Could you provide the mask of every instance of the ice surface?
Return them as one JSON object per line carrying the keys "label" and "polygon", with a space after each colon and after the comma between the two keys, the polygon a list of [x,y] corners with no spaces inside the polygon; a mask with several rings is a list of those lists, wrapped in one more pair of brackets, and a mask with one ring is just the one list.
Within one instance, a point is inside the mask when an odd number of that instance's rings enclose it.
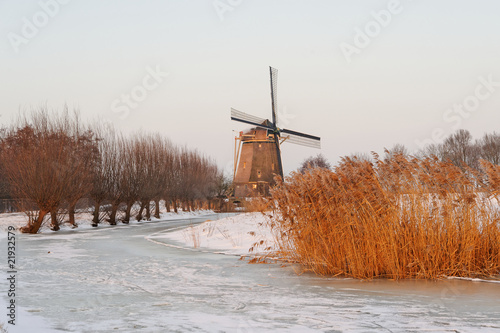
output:
{"label": "ice surface", "polygon": [[[163,235],[170,230],[203,222],[207,219],[214,220],[222,216],[211,216],[108,228],[76,230],[34,235],[17,235],[18,278],[17,291],[18,315],[16,327],[8,326],[10,332],[301,332],[500,332],[500,284],[458,280],[432,281],[361,281],[349,279],[323,278],[308,274],[297,275],[294,266],[275,264],[251,265],[235,257],[165,246],[156,242],[184,245]],[[1,298],[5,310],[7,279],[1,278],[0,283],[3,294]],[[6,238],[1,238],[0,248],[6,249]],[[7,272],[4,253],[4,277]]]}

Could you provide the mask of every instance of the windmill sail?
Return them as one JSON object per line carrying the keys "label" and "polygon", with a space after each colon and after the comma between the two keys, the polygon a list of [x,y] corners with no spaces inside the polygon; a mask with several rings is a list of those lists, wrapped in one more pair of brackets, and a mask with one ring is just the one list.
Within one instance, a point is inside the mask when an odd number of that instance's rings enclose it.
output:
{"label": "windmill sail", "polygon": [[277,126],[278,122],[278,116],[277,112],[278,108],[277,101],[277,83],[278,73],[277,69],[270,67],[271,88],[272,109],[272,120],[275,127]]}
{"label": "windmill sail", "polygon": [[296,144],[313,148],[321,148],[321,144],[320,137],[315,136],[307,134],[286,129],[281,129],[281,138],[284,139],[288,142]]}
{"label": "windmill sail", "polygon": [[237,121],[256,126],[268,129],[273,129],[273,128],[269,126],[265,126],[268,124],[268,120],[251,115],[241,111],[239,111],[233,108],[231,108],[231,120]]}
{"label": "windmill sail", "polygon": [[276,148],[278,163],[278,170],[279,174],[283,179],[283,170],[282,166],[280,146],[279,139],[279,131],[277,127],[278,118],[277,113],[278,106],[277,105],[277,77],[278,73],[277,69],[270,67],[270,80],[271,88],[272,110],[272,120],[273,134]]}

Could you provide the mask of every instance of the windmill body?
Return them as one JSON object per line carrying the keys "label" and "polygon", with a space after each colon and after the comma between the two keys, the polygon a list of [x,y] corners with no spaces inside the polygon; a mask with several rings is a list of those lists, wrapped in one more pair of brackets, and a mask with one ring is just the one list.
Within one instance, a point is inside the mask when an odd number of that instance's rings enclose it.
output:
{"label": "windmill body", "polygon": [[310,135],[286,129],[280,129],[277,125],[278,121],[277,106],[277,70],[270,66],[272,111],[272,121],[254,116],[248,114],[231,108],[231,119],[237,121],[254,126],[251,129],[240,133],[239,137],[235,137],[235,166],[234,173],[235,197],[268,196],[270,187],[274,185],[274,177],[277,175],[283,177],[283,170],[282,166],[280,145],[286,141],[297,144],[316,148],[320,148],[320,138],[315,136]]}
{"label": "windmill body", "polygon": [[274,185],[274,177],[278,171],[278,154],[274,139],[274,135],[270,135],[267,129],[256,127],[245,132],[241,132],[239,137],[240,149],[239,160],[235,174],[234,181],[235,197],[242,197],[265,196],[269,195],[269,190],[270,186]]}

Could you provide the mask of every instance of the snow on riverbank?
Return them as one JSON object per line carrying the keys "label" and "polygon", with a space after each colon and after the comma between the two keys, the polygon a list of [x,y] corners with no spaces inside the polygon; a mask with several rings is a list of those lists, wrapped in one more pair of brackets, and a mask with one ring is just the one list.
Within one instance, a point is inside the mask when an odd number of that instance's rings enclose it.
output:
{"label": "snow on riverbank", "polygon": [[[170,212],[165,212],[160,214],[160,220],[152,216],[150,221],[143,220],[139,222],[135,219],[131,219],[130,224],[139,224],[143,223],[163,221],[179,219],[183,219],[202,216],[205,215],[214,214],[213,210],[202,210],[190,212],[184,212],[180,210],[178,213]],[[7,230],[9,226],[14,226],[18,231],[20,227],[27,225],[28,220],[26,214],[20,212],[16,213],[0,213],[0,235],[6,236]],[[75,215],[78,226],[76,230],[90,229],[94,227],[91,226],[92,217],[91,213],[78,213]],[[48,226],[48,222],[46,221],[38,233],[50,233],[54,232]],[[68,230],[75,229],[74,227],[66,223],[60,225],[60,230]],[[98,228],[107,227],[112,227],[107,221],[102,221]],[[118,221],[117,225],[122,225],[124,224]]]}
{"label": "snow on riverbank", "polygon": [[260,213],[246,213],[214,221],[207,221],[202,224],[171,232],[155,235],[150,239],[173,241],[181,247],[228,254],[245,256],[246,255],[263,255],[274,251],[274,237],[267,223],[268,217]]}
{"label": "snow on riverbank", "polygon": [[[172,241],[181,247],[235,255],[262,255],[274,251],[274,238],[268,224],[268,217],[260,213],[245,213],[215,221],[208,220],[204,223],[175,231],[161,234],[150,238]],[[0,237],[6,237],[8,227],[12,226],[18,229],[27,224],[27,216],[23,213],[1,213],[0,218]],[[192,212],[162,213],[160,220],[152,217],[150,221],[141,221],[131,220],[130,225],[179,219],[186,219],[214,214],[212,210],[201,210]],[[91,222],[93,216],[89,213],[77,213],[76,220],[78,227],[74,228],[68,224],[60,224],[60,230],[81,230],[92,229]],[[40,228],[40,233],[55,233],[48,226],[48,221]],[[114,227],[103,221],[98,228],[107,228]],[[117,225],[123,225],[119,221]]]}

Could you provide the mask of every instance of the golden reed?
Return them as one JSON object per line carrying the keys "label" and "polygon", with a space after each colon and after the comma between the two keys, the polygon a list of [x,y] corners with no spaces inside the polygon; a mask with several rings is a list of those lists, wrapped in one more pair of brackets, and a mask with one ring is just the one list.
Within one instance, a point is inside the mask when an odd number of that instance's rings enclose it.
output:
{"label": "golden reed", "polygon": [[277,237],[280,255],[284,258],[298,262],[306,269],[321,275],[339,275],[365,279],[380,277],[395,279],[414,278],[434,279],[448,276],[497,278],[500,271],[500,212],[498,199],[500,194],[500,167],[483,161],[481,172],[464,167],[460,168],[433,158],[421,159],[397,155],[381,159],[374,153],[374,162],[353,158],[344,158],[334,171],[323,169],[314,169],[304,174],[294,173],[278,184],[272,193],[275,211],[274,218],[271,223]]}

